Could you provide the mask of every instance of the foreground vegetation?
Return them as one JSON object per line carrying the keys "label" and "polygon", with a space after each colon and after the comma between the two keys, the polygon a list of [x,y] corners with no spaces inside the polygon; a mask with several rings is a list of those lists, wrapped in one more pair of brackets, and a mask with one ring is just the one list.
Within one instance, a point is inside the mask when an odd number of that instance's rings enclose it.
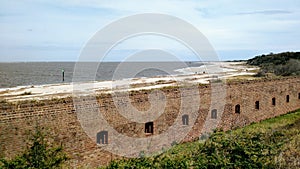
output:
{"label": "foreground vegetation", "polygon": [[215,131],[206,141],[199,141],[177,145],[173,146],[170,150],[162,154],[151,157],[142,157],[135,159],[127,159],[112,161],[106,168],[300,168],[300,110],[295,112],[275,118],[264,121],[260,123],[250,125],[246,127],[232,131],[225,132],[221,131]]}
{"label": "foreground vegetation", "polygon": [[261,70],[257,75],[258,76],[264,76],[268,73],[270,73],[274,74],[278,76],[299,76],[300,74],[300,52],[283,52],[285,53],[281,53],[275,54],[271,53],[267,55],[263,55],[257,56],[247,61],[247,64],[251,65],[258,66],[262,69]]}
{"label": "foreground vegetation", "polygon": [[27,149],[21,154],[12,159],[8,159],[4,158],[0,159],[0,169],[47,169],[60,168],[63,164],[68,158],[66,154],[63,150],[62,145],[57,146],[51,145],[47,143],[46,135],[42,129],[37,125],[35,129],[31,134],[30,138],[28,141]]}

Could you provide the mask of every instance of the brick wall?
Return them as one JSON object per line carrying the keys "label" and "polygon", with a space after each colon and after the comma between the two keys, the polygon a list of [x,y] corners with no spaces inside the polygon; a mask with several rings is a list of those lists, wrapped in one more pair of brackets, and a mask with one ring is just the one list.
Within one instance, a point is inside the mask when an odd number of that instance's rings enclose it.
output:
{"label": "brick wall", "polygon": [[[195,110],[197,114],[194,124],[187,124],[193,126],[191,130],[186,135],[183,141],[189,141],[197,139],[201,134],[201,132],[211,130],[217,123],[217,127],[227,130],[277,116],[300,108],[300,101],[299,97],[300,89],[300,78],[283,78],[279,79],[264,79],[258,80],[229,82],[223,86],[226,90],[226,94],[224,98],[218,95],[220,91],[216,91],[212,93],[212,85],[199,85],[198,88],[199,93],[195,93],[190,87],[172,87],[159,90],[164,93],[164,96],[151,90],[147,91],[131,92],[129,95],[130,101],[124,99],[122,94],[118,95],[118,103],[114,102],[112,94],[102,94],[95,97],[91,96],[77,99],[81,102],[76,104],[78,110],[81,108],[87,111],[96,109],[100,111],[107,122],[117,131],[127,136],[139,138],[162,134],[170,128],[175,122],[175,120],[181,111],[191,112]],[[33,130],[36,123],[43,127],[50,137],[49,141],[54,142],[58,144],[63,143],[65,149],[71,158],[69,162],[71,166],[76,166],[85,165],[95,166],[107,164],[111,160],[119,157],[103,150],[101,146],[97,146],[95,140],[91,139],[87,135],[83,130],[77,118],[73,98],[69,97],[68,98],[39,101],[27,101],[12,103],[0,102],[0,156],[12,157],[21,152],[26,145],[26,140],[28,136],[28,131]],[[152,106],[149,97],[152,94],[157,96],[157,103],[166,100],[165,110],[153,122],[153,134],[149,134],[145,133],[145,123],[132,122],[120,114],[116,104],[130,104],[134,106],[137,111],[147,111]],[[196,110],[192,109],[195,105],[194,101],[182,103],[182,98],[188,99],[200,96]],[[219,107],[210,99],[213,94],[213,99],[225,99],[225,103],[224,107]],[[211,110],[217,109],[217,119],[211,118]],[[235,113],[236,105],[240,106],[240,113]],[[276,99],[276,104],[272,106],[272,98]],[[153,111],[159,111],[159,107],[153,107]],[[257,109],[255,102],[259,101],[259,109]],[[91,100],[96,100],[96,105],[91,103]],[[287,95],[289,95],[289,102],[287,102]],[[108,143],[113,141],[109,138]],[[203,124],[207,124],[205,129]]]}

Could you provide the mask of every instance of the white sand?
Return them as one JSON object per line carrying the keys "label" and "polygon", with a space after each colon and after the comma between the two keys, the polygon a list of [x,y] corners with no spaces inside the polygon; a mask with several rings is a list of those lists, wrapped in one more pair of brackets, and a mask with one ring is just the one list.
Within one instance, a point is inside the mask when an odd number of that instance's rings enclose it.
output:
{"label": "white sand", "polygon": [[[78,83],[74,84],[70,83],[44,85],[30,86],[21,86],[12,88],[8,88],[0,89],[0,99],[10,101],[26,100],[31,99],[38,100],[56,98],[71,96],[75,93],[72,92],[76,89],[76,93],[88,94],[95,93],[95,94],[111,92],[115,91],[152,89],[165,87],[177,85],[181,83],[190,83],[194,84],[197,83],[208,84],[211,79],[224,79],[235,76],[248,75],[253,75],[254,73],[249,71],[252,70],[259,69],[256,67],[251,68],[244,65],[240,62],[209,62],[208,65],[203,65],[198,67],[187,68],[176,70],[185,74],[186,75],[168,76],[162,77],[125,79],[116,81],[101,81]],[[24,93],[27,92],[27,95]]]}

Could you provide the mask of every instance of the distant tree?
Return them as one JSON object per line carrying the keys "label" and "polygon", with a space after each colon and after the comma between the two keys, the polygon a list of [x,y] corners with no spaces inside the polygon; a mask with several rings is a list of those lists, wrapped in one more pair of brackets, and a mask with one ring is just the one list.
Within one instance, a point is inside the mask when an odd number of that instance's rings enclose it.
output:
{"label": "distant tree", "polygon": [[300,75],[300,61],[298,60],[293,59],[289,60],[285,65],[279,65],[274,68],[274,73],[277,75],[287,76],[296,75]]}
{"label": "distant tree", "polygon": [[300,75],[299,71],[300,67],[300,52],[286,52],[282,53],[275,54],[271,53],[266,55],[257,56],[247,61],[247,64],[252,65],[258,66],[261,68],[261,72],[260,72],[255,76],[262,76],[264,71],[264,73],[274,73],[275,75],[286,76],[296,75]]}

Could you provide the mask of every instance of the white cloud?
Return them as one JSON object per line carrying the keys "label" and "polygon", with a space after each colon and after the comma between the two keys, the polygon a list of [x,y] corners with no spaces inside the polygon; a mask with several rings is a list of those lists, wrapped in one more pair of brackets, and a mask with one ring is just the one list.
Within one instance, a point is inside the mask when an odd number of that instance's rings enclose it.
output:
{"label": "white cloud", "polygon": [[[197,27],[211,42],[217,50],[268,50],[272,51],[281,50],[298,50],[300,44],[298,41],[300,34],[299,28],[300,24],[300,1],[296,0],[275,0],[271,1],[267,0],[242,1],[238,0],[218,0],[214,1],[208,0],[192,0],[188,1],[172,0],[158,0],[150,1],[146,0],[136,1],[124,0],[126,1],[92,0],[51,0],[44,1],[26,0],[22,1],[12,0],[12,1],[0,1],[0,61],[5,61],[10,55],[19,56],[28,55],[25,59],[30,60],[30,55],[41,55],[45,56],[60,55],[73,55],[73,61],[77,57],[76,53],[80,51],[81,46],[98,30],[117,19],[134,14],[151,12],[152,13],[163,13],[175,16],[184,19]],[[42,51],[46,46],[62,46],[58,52],[46,50]],[[124,48],[133,48],[141,43],[137,41],[127,42]],[[18,49],[27,46],[32,46],[31,48],[19,50]],[[69,49],[73,49],[72,53]]]}

